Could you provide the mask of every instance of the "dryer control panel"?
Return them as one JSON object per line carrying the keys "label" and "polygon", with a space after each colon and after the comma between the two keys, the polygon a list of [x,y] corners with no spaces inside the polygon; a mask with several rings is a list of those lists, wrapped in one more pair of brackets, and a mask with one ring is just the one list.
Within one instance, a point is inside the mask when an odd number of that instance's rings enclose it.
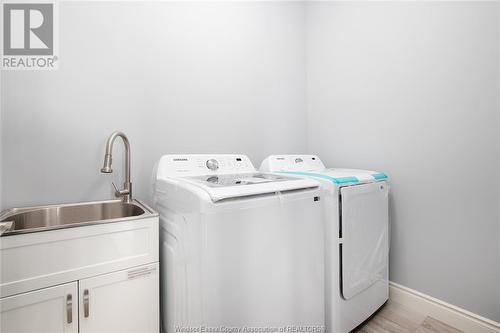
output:
{"label": "dryer control panel", "polygon": [[325,169],[325,167],[321,160],[315,155],[271,155],[264,160],[261,165],[260,170],[262,172],[292,171],[320,171]]}
{"label": "dryer control panel", "polygon": [[163,155],[159,162],[157,169],[157,178],[192,176],[213,175],[248,173],[252,173],[256,172],[255,168],[248,157],[244,155],[234,154],[184,154],[180,155]]}

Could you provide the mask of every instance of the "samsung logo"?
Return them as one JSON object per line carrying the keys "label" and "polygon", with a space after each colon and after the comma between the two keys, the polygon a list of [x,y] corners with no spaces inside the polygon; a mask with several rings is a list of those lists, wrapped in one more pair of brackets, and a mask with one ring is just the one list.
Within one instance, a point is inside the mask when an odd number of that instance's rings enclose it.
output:
{"label": "samsung logo", "polygon": [[174,158],[173,161],[188,161],[188,159],[186,158]]}

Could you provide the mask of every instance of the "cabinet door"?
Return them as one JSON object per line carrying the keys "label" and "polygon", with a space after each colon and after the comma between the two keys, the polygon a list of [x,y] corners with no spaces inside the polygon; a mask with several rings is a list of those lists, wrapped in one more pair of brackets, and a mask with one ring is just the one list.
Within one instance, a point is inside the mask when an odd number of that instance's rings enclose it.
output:
{"label": "cabinet door", "polygon": [[51,333],[57,333],[61,332],[70,333],[78,333],[78,324],[77,299],[78,295],[77,286],[77,282],[70,283],[7,297],[0,299],[0,332],[5,333],[16,333],[33,332],[40,333],[44,332]]}
{"label": "cabinet door", "polygon": [[98,276],[79,281],[79,291],[80,333],[110,332],[125,332],[148,333],[159,332],[159,280],[158,263],[156,263]]}

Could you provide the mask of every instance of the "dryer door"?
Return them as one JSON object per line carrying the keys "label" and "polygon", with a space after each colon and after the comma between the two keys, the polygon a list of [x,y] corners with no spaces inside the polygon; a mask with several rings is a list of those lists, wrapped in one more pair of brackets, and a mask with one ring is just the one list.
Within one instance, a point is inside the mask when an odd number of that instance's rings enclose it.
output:
{"label": "dryer door", "polygon": [[340,189],[341,201],[341,231],[342,235],[340,272],[341,278],[341,291],[344,299],[349,299],[381,280],[387,280],[388,276],[388,184],[384,182],[373,183],[344,187]]}

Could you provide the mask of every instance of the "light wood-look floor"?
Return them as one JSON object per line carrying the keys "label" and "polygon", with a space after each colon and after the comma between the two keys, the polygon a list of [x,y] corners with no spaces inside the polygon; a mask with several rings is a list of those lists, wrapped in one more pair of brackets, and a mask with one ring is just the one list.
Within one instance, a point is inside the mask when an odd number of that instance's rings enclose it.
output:
{"label": "light wood-look floor", "polygon": [[357,333],[463,333],[463,332],[431,317],[423,315],[407,309],[399,304],[390,301],[381,309],[367,322],[355,331]]}

